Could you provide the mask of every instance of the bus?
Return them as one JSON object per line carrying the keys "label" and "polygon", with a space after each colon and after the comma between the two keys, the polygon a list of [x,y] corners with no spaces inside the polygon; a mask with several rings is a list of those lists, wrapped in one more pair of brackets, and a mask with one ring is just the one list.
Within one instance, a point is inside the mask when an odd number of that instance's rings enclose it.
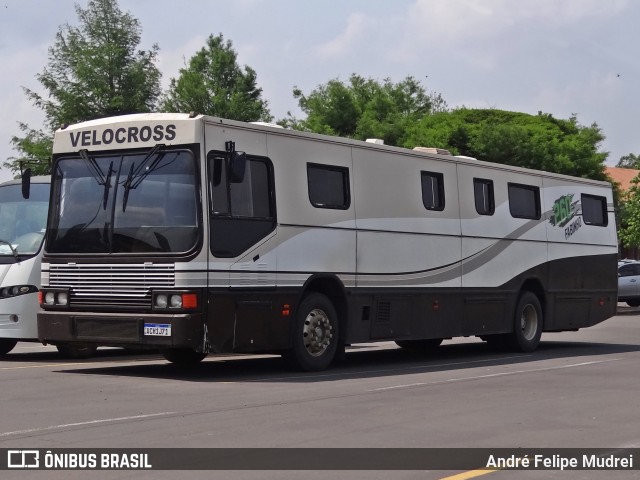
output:
{"label": "bus", "polygon": [[0,356],[9,353],[19,341],[37,341],[37,315],[39,308],[37,294],[40,283],[40,264],[42,253],[42,245],[46,227],[49,198],[49,177],[32,177],[30,181],[14,180],[0,184]]}
{"label": "bus", "polygon": [[365,142],[193,114],[153,113],[106,118],[63,127],[54,134],[52,192],[42,270],[38,335],[43,343],[64,342],[157,349],[172,363],[194,364],[211,353],[278,353],[293,367],[311,372],[324,369],[344,354],[345,346],[363,342],[394,341],[403,349],[428,350],[453,337],[478,336],[494,347],[530,352],[538,347],[542,332],[573,331],[596,324],[616,314],[617,297],[617,244],[611,185],[607,183],[456,157],[439,150],[397,148],[375,141]]}
{"label": "bus", "polygon": [[[37,342],[37,315],[39,308],[38,294],[41,277],[42,244],[45,236],[50,190],[50,176],[41,176],[31,177],[29,168],[21,179],[10,181],[0,184],[0,357],[12,351],[18,341]],[[85,358],[93,355],[97,347],[93,344],[69,343],[59,343],[55,346],[62,356],[68,358]]]}

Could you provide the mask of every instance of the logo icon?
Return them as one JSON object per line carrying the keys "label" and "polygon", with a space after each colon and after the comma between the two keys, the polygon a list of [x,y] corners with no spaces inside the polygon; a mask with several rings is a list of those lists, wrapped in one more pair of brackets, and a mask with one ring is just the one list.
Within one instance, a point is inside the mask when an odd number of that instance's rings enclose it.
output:
{"label": "logo icon", "polygon": [[40,452],[37,450],[8,450],[7,466],[11,469],[22,469],[39,468],[39,458]]}
{"label": "logo icon", "polygon": [[573,202],[573,194],[566,194],[557,199],[554,203],[553,208],[553,215],[549,218],[551,225],[558,227],[563,227],[573,219],[578,214],[578,201]]}

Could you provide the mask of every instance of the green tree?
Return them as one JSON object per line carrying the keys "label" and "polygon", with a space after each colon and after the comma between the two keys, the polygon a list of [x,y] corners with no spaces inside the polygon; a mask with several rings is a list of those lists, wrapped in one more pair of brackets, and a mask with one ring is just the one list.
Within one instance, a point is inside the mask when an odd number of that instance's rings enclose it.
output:
{"label": "green tree", "polygon": [[37,171],[47,171],[46,165],[51,154],[52,134],[59,126],[106,116],[152,111],[160,94],[160,72],[155,64],[159,49],[156,44],[148,51],[137,50],[141,37],[141,28],[138,20],[130,14],[121,11],[116,0],[89,0],[86,9],[76,5],[79,26],[64,25],[60,27],[53,45],[48,50],[48,64],[36,78],[46,91],[46,96],[25,87],[25,92],[34,105],[45,112],[45,130],[35,130],[24,124],[19,124],[24,137],[15,136],[12,140],[13,145],[20,155],[11,159],[3,165],[15,172],[19,171],[19,161],[31,161],[38,164]]}
{"label": "green tree", "polygon": [[169,88],[163,97],[161,109],[165,111],[182,112],[194,112],[243,121],[268,121],[272,119],[268,109],[268,102],[262,98],[262,89],[257,87],[255,70],[245,65],[244,70],[237,64],[237,55],[230,40],[224,41],[223,34],[217,36],[211,35],[207,40],[206,45],[191,58],[185,68],[181,69],[179,77],[171,79]]}
{"label": "green tree", "polygon": [[629,155],[622,156],[616,166],[616,167],[621,168],[640,169],[640,155],[635,155],[632,153],[627,154]]}
{"label": "green tree", "polygon": [[428,94],[424,88],[417,80],[410,76],[398,83],[394,83],[388,78],[381,82],[353,74],[347,83],[333,79],[319,86],[306,96],[298,87],[294,88],[293,93],[301,109],[307,116],[301,120],[291,116],[278,122],[284,126],[300,130],[360,139],[373,138],[382,138],[387,144],[400,145],[403,141],[409,125],[432,113],[446,110],[446,103],[439,94]]}
{"label": "green tree", "polygon": [[636,248],[640,247],[640,187],[639,185],[640,179],[637,177],[632,180],[632,186],[623,196],[616,209],[618,220],[618,239],[623,246],[629,248]]}
{"label": "green tree", "polygon": [[575,116],[568,119],[556,119],[552,115],[540,113],[535,115],[491,109],[473,109],[461,108],[455,110],[422,117],[418,122],[409,126],[403,146],[410,148],[417,146],[428,146],[448,149],[454,154],[470,156],[482,160],[594,179],[605,180],[605,161],[608,153],[599,151],[599,147],[605,136],[597,125],[581,126]]}

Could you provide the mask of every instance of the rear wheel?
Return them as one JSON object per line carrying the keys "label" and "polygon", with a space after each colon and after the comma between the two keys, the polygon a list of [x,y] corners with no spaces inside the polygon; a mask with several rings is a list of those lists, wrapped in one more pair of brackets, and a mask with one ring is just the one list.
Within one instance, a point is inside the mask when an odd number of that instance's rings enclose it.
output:
{"label": "rear wheel", "polygon": [[16,345],[18,340],[1,338],[0,341],[0,356],[5,355],[11,351]]}
{"label": "rear wheel", "polygon": [[542,333],[543,319],[542,309],[537,296],[531,292],[526,291],[521,294],[516,307],[514,315],[514,332],[505,336],[506,344],[512,349],[523,352],[529,352],[533,351],[538,347]]}
{"label": "rear wheel", "polygon": [[76,359],[88,358],[94,355],[97,349],[97,345],[87,344],[57,344],[56,347],[61,356],[65,358]]}
{"label": "rear wheel", "polygon": [[299,307],[292,329],[292,349],[283,355],[286,362],[293,368],[305,371],[318,371],[327,368],[335,358],[338,348],[339,336],[338,332],[339,326],[337,313],[331,301],[325,295],[317,293],[311,293],[303,299]]}
{"label": "rear wheel", "polygon": [[626,302],[627,304],[628,305],[632,307],[636,307],[640,306],[640,300],[631,300]]}
{"label": "rear wheel", "polygon": [[197,352],[195,350],[188,348],[177,348],[175,349],[168,349],[161,351],[164,358],[173,364],[185,366],[195,365],[201,362],[207,355],[207,353]]}

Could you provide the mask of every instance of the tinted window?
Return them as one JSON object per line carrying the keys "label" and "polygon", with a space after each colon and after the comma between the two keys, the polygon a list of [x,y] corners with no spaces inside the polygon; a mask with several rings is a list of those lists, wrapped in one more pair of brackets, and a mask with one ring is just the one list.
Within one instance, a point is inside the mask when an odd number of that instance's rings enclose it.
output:
{"label": "tinted window", "polygon": [[47,233],[46,249],[52,253],[177,253],[186,252],[194,248],[199,238],[198,226],[199,194],[197,187],[197,174],[196,159],[190,150],[166,148],[159,148],[148,151],[124,152],[117,154],[96,153],[58,159],[53,176],[53,183],[51,227]]}
{"label": "tinted window", "polygon": [[423,204],[426,209],[441,211],[445,208],[445,204],[444,187],[443,174],[434,172],[425,172],[421,172],[422,194]]}
{"label": "tinted window", "polygon": [[511,215],[515,218],[536,219],[540,219],[541,214],[540,207],[540,203],[539,188],[534,186],[509,183],[508,188],[509,206]]}
{"label": "tinted window", "polygon": [[627,264],[620,267],[619,268],[619,275],[622,277],[635,276],[640,274],[640,265],[636,264]]}
{"label": "tinted window", "polygon": [[582,194],[581,198],[582,212],[584,223],[589,225],[602,226],[607,226],[608,222],[606,199],[605,197],[583,194]]}
{"label": "tinted window", "polygon": [[209,156],[209,178],[211,205],[210,237],[212,253],[218,257],[226,258],[240,255],[275,229],[275,199],[273,184],[272,164],[267,158],[247,157],[244,175],[241,182],[234,181],[229,174],[229,156],[225,153],[211,152]]}
{"label": "tinted window", "polygon": [[309,198],[313,206],[319,208],[342,209],[348,209],[350,205],[350,196],[349,187],[348,168],[342,167],[314,164],[308,163],[307,167]]}
{"label": "tinted window", "polygon": [[495,208],[494,198],[493,181],[490,180],[474,178],[474,194],[476,211],[481,215],[493,215]]}

